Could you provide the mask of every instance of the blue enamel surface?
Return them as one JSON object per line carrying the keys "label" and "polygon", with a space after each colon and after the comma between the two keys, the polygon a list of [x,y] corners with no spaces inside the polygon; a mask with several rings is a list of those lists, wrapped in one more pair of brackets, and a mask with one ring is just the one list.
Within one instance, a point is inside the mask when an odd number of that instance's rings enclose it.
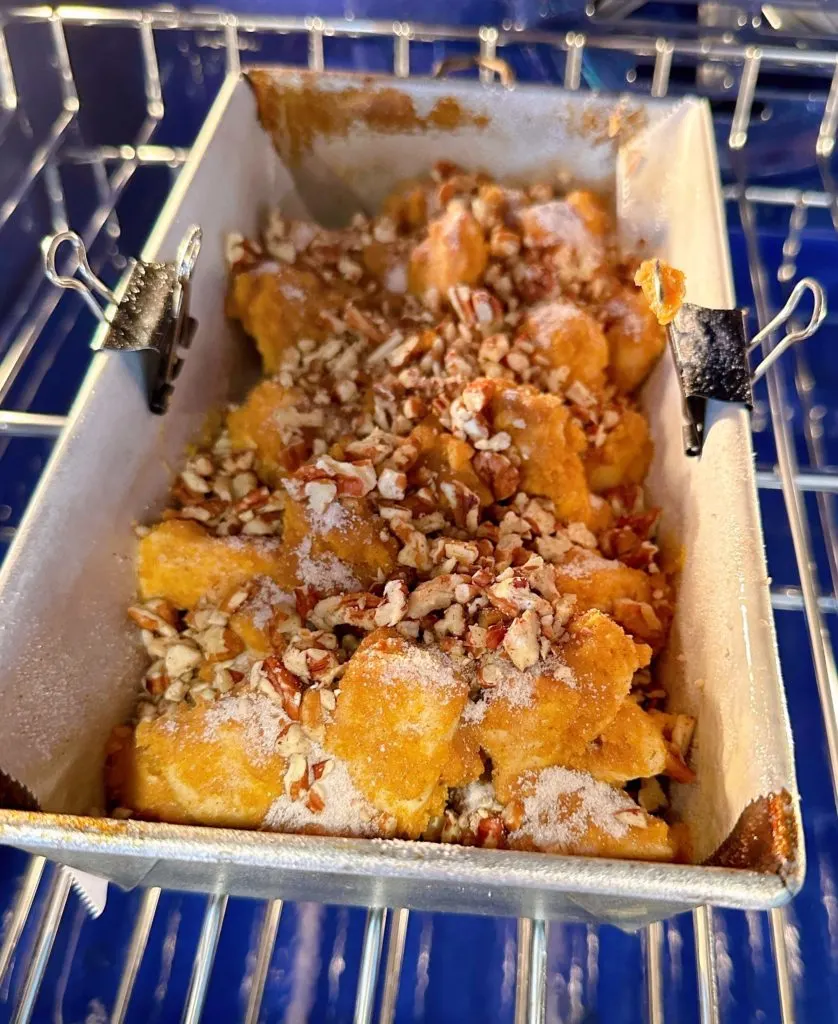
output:
{"label": "blue enamel surface", "polygon": [[[804,618],[799,612],[778,612],[776,622],[795,737],[810,867],[805,888],[788,912],[786,940],[798,1022],[814,1024],[838,1019],[838,829],[829,778],[827,753]],[[410,916],[396,1014],[398,1022],[511,1024],[515,999],[516,923],[512,920],[417,913]],[[268,973],[261,1020],[339,1022],[352,1020],[365,911],[307,903],[284,907]],[[647,1017],[644,940],[609,928],[555,924],[550,929],[547,957],[547,1022],[633,1024]],[[105,915],[92,923],[71,894],[35,1010],[34,1020],[78,1024],[108,1019],[141,894],[111,890]],[[82,103],[77,125],[68,130],[67,145],[120,144],[134,140],[144,118],[137,35],[123,29],[70,27],[66,34]],[[829,79],[782,79],[772,74],[758,91],[759,112],[746,153],[751,181],[821,187],[811,158]],[[206,902],[201,895],[162,894],[126,1019],[147,1024],[180,1019]],[[716,911],[715,916],[721,1019],[734,1023],[779,1021],[780,1008],[768,923],[764,915]],[[79,303],[66,299],[48,323],[5,407],[57,414],[67,411],[86,368],[92,317]],[[8,123],[0,114],[0,200],[46,133],[59,104],[45,26],[11,26],[6,34],[27,120]],[[223,50],[197,46],[193,34],[158,32],[156,38],[166,115],[151,141],[177,146],[191,143],[224,72]],[[39,180],[3,231],[0,247],[0,358],[5,353],[31,304],[50,294],[40,275],[37,242],[49,228],[47,196]],[[548,27],[579,11],[579,3],[493,0],[461,4],[364,2],[320,3],[320,13],[469,24],[504,23]],[[246,1004],[265,905],[237,898],[227,905],[203,1020],[225,1022],[241,1019]],[[123,256],[137,253],[172,181],[168,168],[139,168],[120,197],[113,220],[91,248],[91,263],[106,281],[113,282],[124,267]],[[699,1021],[692,919],[682,915],[663,927],[663,993],[665,1020],[685,1024]],[[0,439],[0,543],[6,545],[52,447],[48,440]],[[838,464],[838,372],[836,318],[832,315],[818,336],[807,343],[805,358],[817,378],[810,400],[821,409],[827,460]],[[770,573],[777,585],[796,585],[799,580],[781,494],[761,492]],[[797,272],[814,274],[837,296],[836,234],[825,211],[809,216]],[[648,88],[652,62],[591,49],[582,62],[584,86],[625,89],[627,72],[635,72],[637,87]],[[368,40],[325,39],[326,66],[388,71],[393,47]],[[52,869],[47,870],[13,964],[0,991],[0,1021],[7,1019],[20,990]],[[62,164],[60,171],[71,225],[82,230],[96,209],[92,168]],[[549,47],[514,46],[504,52],[522,80],[562,80],[565,57]],[[771,273],[772,302],[783,299],[773,277],[788,226],[789,208],[757,208],[762,256]],[[242,58],[305,63],[307,42],[299,35],[254,43]],[[753,307],[744,240],[735,207],[728,208],[738,302]],[[0,848],[0,914],[7,916],[27,859],[23,854]],[[804,419],[793,381],[794,356],[783,363],[798,458],[808,464]],[[774,465],[775,454],[762,385],[757,392],[755,447],[760,465]],[[822,587],[833,590],[816,500],[805,500]],[[469,50],[462,45],[418,43],[411,46],[411,67],[420,74],[442,55]],[[731,174],[723,146],[729,131],[734,92],[714,97],[724,175]],[[229,4],[230,8],[277,12],[273,0]],[[689,9],[664,10],[670,21],[690,24]],[[282,13],[309,14],[308,3],[283,3]],[[672,89],[688,89],[692,81],[675,72]]]}

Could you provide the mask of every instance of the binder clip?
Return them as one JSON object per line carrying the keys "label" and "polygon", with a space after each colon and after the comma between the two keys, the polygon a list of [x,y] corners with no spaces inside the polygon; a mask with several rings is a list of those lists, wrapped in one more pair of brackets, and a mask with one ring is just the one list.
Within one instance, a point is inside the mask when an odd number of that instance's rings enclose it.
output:
{"label": "binder clip", "polygon": [[[737,308],[718,310],[684,302],[666,330],[680,382],[684,412],[684,449],[687,456],[700,456],[704,444],[706,407],[709,400],[742,404],[753,410],[753,386],[790,346],[813,335],[825,318],[827,310],[825,294],[820,284],[807,276],[796,284],[784,306],[771,321],[748,341],[745,310]],[[748,358],[771,334],[791,320],[807,290],[813,295],[813,309],[806,326],[791,328],[752,371]],[[658,301],[663,302],[663,291],[659,261],[655,260],[653,279]]]}
{"label": "binder clip", "polygon": [[[176,378],[183,364],[183,352],[192,343],[197,323],[189,314],[191,280],[201,243],[201,228],[192,225],[186,233],[174,262],[160,263],[133,261],[120,298],[91,271],[83,240],[73,231],[62,231],[44,240],[43,247],[45,270],[48,279],[61,288],[78,292],[99,321],[108,325],[104,338],[97,347],[104,350],[141,353],[150,410],[157,415],[166,411]],[[76,262],[69,275],[59,275],[56,262],[58,251],[66,243],[74,250]],[[96,300],[96,294],[106,302],[102,305]]]}

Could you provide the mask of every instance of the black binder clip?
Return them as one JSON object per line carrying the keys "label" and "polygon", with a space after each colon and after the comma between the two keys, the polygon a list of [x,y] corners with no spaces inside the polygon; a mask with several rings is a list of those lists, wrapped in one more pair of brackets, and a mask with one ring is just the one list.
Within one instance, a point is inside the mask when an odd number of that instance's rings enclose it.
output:
{"label": "black binder clip", "polygon": [[[189,314],[189,304],[191,280],[201,243],[201,228],[192,225],[182,241],[175,261],[170,263],[133,262],[121,298],[117,297],[91,270],[83,240],[74,232],[62,231],[43,241],[46,277],[61,288],[77,291],[97,318],[108,325],[108,330],[98,347],[105,350],[142,353],[150,411],[162,415],[167,409],[174,382],[183,364],[183,352],[191,344],[197,324]],[[58,249],[67,242],[75,252],[76,262],[69,275],[59,275],[56,264]],[[108,303],[103,307],[97,301],[94,292]]]}
{"label": "black binder clip", "polygon": [[[684,411],[684,446],[686,456],[701,455],[704,441],[706,407],[708,400],[737,403],[753,409],[753,386],[773,363],[793,344],[814,334],[826,316],[827,309],[825,293],[817,281],[807,277],[797,283],[781,311],[748,342],[745,311],[739,308],[719,310],[684,302],[667,330],[671,349],[680,381]],[[813,310],[807,325],[789,330],[768,352],[752,371],[748,356],[780,327],[791,319],[807,290],[813,295]],[[655,260],[653,277],[658,301],[664,301],[659,261]]]}

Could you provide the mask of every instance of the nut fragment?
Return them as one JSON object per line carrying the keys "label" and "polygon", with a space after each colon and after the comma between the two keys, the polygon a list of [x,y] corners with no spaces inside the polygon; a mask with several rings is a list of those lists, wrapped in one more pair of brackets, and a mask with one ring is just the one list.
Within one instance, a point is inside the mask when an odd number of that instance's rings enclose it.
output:
{"label": "nut fragment", "polygon": [[490,488],[496,500],[501,501],[511,497],[518,489],[520,478],[520,472],[509,459],[497,451],[478,451],[472,460],[475,471]]}
{"label": "nut fragment", "polygon": [[377,627],[395,627],[407,614],[408,592],[406,584],[401,580],[391,580],[384,587],[384,600],[375,611],[374,620]]}
{"label": "nut fragment", "polygon": [[287,793],[294,799],[293,791],[295,783],[300,783],[307,774],[308,768],[306,759],[302,754],[295,753],[290,756],[284,777],[284,783]]}
{"label": "nut fragment", "polygon": [[441,575],[418,586],[410,595],[407,608],[407,613],[410,618],[422,618],[431,612],[448,608],[455,600],[455,587],[463,581],[462,577],[450,575]]}
{"label": "nut fragment", "polygon": [[384,468],[378,478],[378,487],[379,491],[383,497],[392,500],[400,500],[404,498],[407,485],[407,477],[405,473],[389,468]]}
{"label": "nut fragment", "polygon": [[176,679],[190,673],[200,664],[203,659],[201,651],[191,644],[184,642],[179,642],[168,647],[165,654],[165,667],[166,673],[170,679]]}
{"label": "nut fragment", "polygon": [[326,480],[327,481],[311,481],[305,485],[304,492],[313,511],[318,514],[322,514],[335,498],[337,494],[337,487],[334,482]]}
{"label": "nut fragment", "polygon": [[513,621],[507,630],[503,642],[504,649],[517,669],[522,670],[529,668],[539,660],[539,644],[540,622],[535,610],[529,609]]}
{"label": "nut fragment", "polygon": [[288,716],[293,721],[298,721],[300,717],[300,707],[302,699],[302,688],[297,678],[289,671],[278,657],[272,656],[264,660],[263,667],[264,677],[280,698],[283,708]]}

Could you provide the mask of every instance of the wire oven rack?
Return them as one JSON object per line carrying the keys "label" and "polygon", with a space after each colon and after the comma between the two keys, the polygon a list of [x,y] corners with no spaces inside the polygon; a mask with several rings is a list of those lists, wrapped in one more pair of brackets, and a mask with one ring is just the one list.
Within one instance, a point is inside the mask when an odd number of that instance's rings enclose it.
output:
{"label": "wire oven rack", "polygon": [[[113,1020],[464,1021],[679,1021],[838,1021],[838,818],[838,681],[832,643],[838,600],[838,532],[834,504],[838,483],[838,381],[829,351],[836,322],[830,319],[813,343],[773,367],[758,392],[753,424],[775,613],[795,734],[810,863],[810,880],[794,904],[766,915],[703,909],[632,935],[582,925],[453,917],[375,908],[363,911],[159,892],[111,893],[104,918],[90,923],[59,872],[40,858],[0,849],[0,1020]],[[39,238],[72,224],[85,240],[94,270],[111,283],[139,247],[223,78],[252,59],[389,72],[399,77],[426,72],[439,56],[467,52],[507,58],[522,78],[553,80],[570,90],[607,85],[664,94],[700,90],[711,97],[725,176],[731,244],[740,302],[751,303],[755,324],[763,326],[798,274],[813,273],[828,289],[834,284],[838,196],[831,168],[838,118],[838,61],[833,50],[798,40],[734,39],[729,32],[639,23],[622,22],[619,32],[538,32],[506,20],[501,27],[442,27],[401,22],[155,10],[31,7],[5,10],[0,18],[0,449],[0,544],[8,543],[85,369],[90,320],[77,300],[45,285],[40,269]]]}

